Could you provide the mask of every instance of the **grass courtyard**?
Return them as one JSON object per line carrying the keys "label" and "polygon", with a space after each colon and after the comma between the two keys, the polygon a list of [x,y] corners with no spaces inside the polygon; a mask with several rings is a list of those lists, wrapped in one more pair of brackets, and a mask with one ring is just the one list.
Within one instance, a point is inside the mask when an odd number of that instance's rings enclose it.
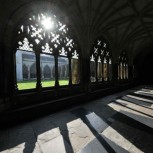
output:
{"label": "grass courtyard", "polygon": [[[28,89],[32,89],[36,88],[36,81],[22,81],[17,83],[19,91],[20,90]],[[43,80],[42,82],[41,80],[42,86],[43,87],[53,87],[55,85],[55,81],[53,80],[54,81],[47,80]],[[67,85],[68,85],[69,81],[70,80],[59,80],[59,84],[60,86]]]}

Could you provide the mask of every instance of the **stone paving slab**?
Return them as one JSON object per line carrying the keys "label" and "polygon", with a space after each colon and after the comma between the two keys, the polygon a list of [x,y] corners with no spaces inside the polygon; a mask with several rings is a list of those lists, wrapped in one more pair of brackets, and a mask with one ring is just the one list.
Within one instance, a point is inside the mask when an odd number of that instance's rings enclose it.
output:
{"label": "stone paving slab", "polygon": [[114,103],[110,103],[109,106],[115,110],[129,117],[135,119],[133,120],[139,121],[139,122],[148,126],[152,128],[153,128],[153,118],[150,117],[140,113],[124,107],[118,104]]}
{"label": "stone paving slab", "polygon": [[[114,129],[110,126],[111,127],[108,127],[104,132],[103,130],[102,135],[105,139],[107,138],[108,143],[110,143],[110,144],[114,149],[116,152],[121,152],[121,151],[125,152],[129,152],[129,150],[133,150],[137,152],[142,153],[142,151],[132,144],[133,143],[129,141]],[[108,140],[110,140],[110,141],[115,143],[113,144],[111,144]],[[131,153],[136,153],[132,151]],[[116,146],[113,145],[116,144]],[[119,147],[116,147],[117,146]]]}
{"label": "stone paving slab", "polygon": [[43,121],[41,119],[39,123],[39,119],[38,121],[34,122],[31,123],[34,132],[38,142],[40,143],[38,144],[42,144],[51,140],[59,136],[60,134],[60,133],[59,129],[54,127],[53,125],[49,124],[49,120],[48,122],[44,122],[47,120]]}
{"label": "stone paving slab", "polygon": [[[0,153],[32,153],[30,152],[39,153],[104,153],[116,153],[114,152],[121,153],[143,153],[141,152],[151,153],[153,149],[153,144],[152,146],[153,138],[153,116],[153,110],[151,109],[153,104],[153,100],[148,96],[141,97],[141,95],[131,94],[137,91],[142,91],[138,94],[153,94],[153,90],[146,89],[141,87],[125,91],[111,95],[106,97],[100,98],[87,104],[84,104],[71,109],[60,112],[35,120],[31,122],[8,129],[0,131]],[[113,102],[117,99],[118,104]]]}
{"label": "stone paving slab", "polygon": [[140,94],[142,91],[142,93],[146,93],[152,95],[153,95],[153,90],[148,90],[143,89],[139,90]]}
{"label": "stone paving slab", "polygon": [[105,149],[97,139],[94,139],[88,143],[83,149],[77,152],[78,153],[108,153]]}
{"label": "stone paving slab", "polygon": [[152,89],[148,89],[142,88],[141,91],[144,91],[148,93],[153,94],[153,90]]}
{"label": "stone paving slab", "polygon": [[84,122],[80,119],[76,119],[78,120],[75,120],[71,122],[70,121],[67,125],[69,133],[70,140],[73,148],[74,152],[75,153],[81,150],[82,149],[90,142],[95,138],[94,136],[85,123],[82,123]]}
{"label": "stone paving slab", "polygon": [[141,91],[137,91],[133,93],[136,93],[134,94],[142,95],[153,98],[153,94],[148,93],[148,92]]}
{"label": "stone paving slab", "polygon": [[24,153],[29,152],[39,152],[37,153],[41,152],[41,148],[40,150],[38,143],[37,145],[37,141],[34,135],[32,127],[28,124],[23,125],[19,126],[18,126],[9,130],[8,136],[8,140],[4,143],[7,143],[7,149],[9,153],[15,153],[26,152]]}
{"label": "stone paving slab", "polygon": [[127,101],[127,102],[131,102],[136,104],[139,105],[150,108],[153,108],[152,105],[152,103],[149,103],[145,101],[139,100],[134,98],[129,95],[127,95],[122,97],[121,98],[121,99]]}
{"label": "stone paving slab", "polygon": [[39,143],[39,144],[41,148],[43,153],[50,153],[48,152],[53,153],[66,153],[66,151],[62,135],[60,135],[56,137],[55,138],[44,143],[43,144]]}
{"label": "stone paving slab", "polygon": [[136,96],[129,94],[127,95],[126,96],[134,99],[140,101],[145,102],[151,104],[153,104],[153,100],[152,100],[145,98],[139,97],[139,95]]}
{"label": "stone paving slab", "polygon": [[131,103],[127,101],[120,99],[118,99],[114,101],[120,104],[125,106],[125,107],[133,109],[135,111],[137,111],[143,113],[152,117],[153,117],[153,110],[151,109],[140,106],[133,103]]}
{"label": "stone paving slab", "polygon": [[91,113],[87,115],[86,116],[88,120],[94,129],[99,133],[100,133],[104,130],[109,126],[105,121],[96,114],[94,113],[95,112]]}

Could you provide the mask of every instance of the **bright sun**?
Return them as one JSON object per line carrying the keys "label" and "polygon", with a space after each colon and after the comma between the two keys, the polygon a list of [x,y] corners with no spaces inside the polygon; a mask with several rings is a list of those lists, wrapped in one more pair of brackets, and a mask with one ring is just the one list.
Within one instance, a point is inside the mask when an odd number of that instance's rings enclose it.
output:
{"label": "bright sun", "polygon": [[54,22],[50,19],[52,18],[45,18],[42,22],[42,24],[46,30],[53,29],[54,25]]}

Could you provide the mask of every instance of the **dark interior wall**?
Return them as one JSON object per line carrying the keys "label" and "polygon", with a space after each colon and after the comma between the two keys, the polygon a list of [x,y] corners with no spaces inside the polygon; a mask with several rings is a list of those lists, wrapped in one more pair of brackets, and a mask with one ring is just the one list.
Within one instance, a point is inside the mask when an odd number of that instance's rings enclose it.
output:
{"label": "dark interior wall", "polygon": [[153,46],[151,45],[148,46],[143,48],[142,48],[138,55],[136,57],[134,63],[136,71],[136,75],[138,80],[141,84],[153,84]]}
{"label": "dark interior wall", "polygon": [[[115,27],[110,26],[110,20],[115,23],[122,19],[118,18],[115,22],[116,17],[118,17],[118,13],[111,14],[113,10],[110,11],[108,19],[108,25],[106,22],[106,17],[101,17],[102,14],[105,14],[105,7],[102,5],[95,11],[92,6],[90,11],[83,6],[89,6],[89,1],[81,1],[75,6],[75,2],[71,9],[65,2],[65,5],[58,6],[62,0],[56,0],[59,2],[52,8],[52,3],[49,1],[37,1],[32,3],[28,3],[28,0],[18,1],[12,4],[9,0],[7,0],[2,4],[7,6],[6,8],[11,7],[6,11],[1,8],[1,23],[3,26],[4,30],[0,30],[0,35],[2,38],[2,43],[0,39],[0,44],[2,44],[2,49],[0,48],[0,66],[0,92],[2,96],[4,105],[7,105],[9,109],[35,104],[38,102],[42,102],[50,100],[54,100],[59,98],[63,98],[78,94],[82,94],[91,95],[88,93],[95,93],[94,97],[100,93],[101,95],[104,93],[111,94],[112,91],[116,91],[125,89],[120,87],[128,84],[130,80],[118,80],[118,57],[120,53],[124,47],[125,43],[120,41],[122,38],[122,31],[125,38],[126,36],[124,30],[127,32],[125,24],[121,33],[122,28],[118,28],[116,24]],[[79,87],[66,87],[54,89],[46,89],[41,92],[36,90],[24,92],[19,93],[16,89],[15,56],[15,51],[14,47],[16,35],[15,30],[18,25],[25,15],[31,12],[39,10],[44,10],[44,8],[52,9],[60,16],[70,20],[67,20],[75,31],[77,37],[80,43],[81,53],[82,56],[81,59],[81,84]],[[96,37],[101,35],[107,38],[112,52],[113,79],[112,82],[104,82],[90,85],[90,65],[89,54],[90,48],[92,43]],[[93,19],[93,28],[88,22],[88,12],[90,17],[90,12],[94,13],[93,14],[93,18],[89,19],[92,21]],[[87,13],[87,19],[86,16],[83,23],[82,21],[82,16]],[[111,6],[106,0],[106,5]],[[120,0],[118,4],[120,8],[120,2],[123,2]],[[84,13],[80,12],[80,8],[82,9]],[[105,26],[109,29],[108,31],[104,28]],[[90,4],[95,4],[94,2]]]}
{"label": "dark interior wall", "polygon": [[3,81],[4,77],[4,73],[3,60],[3,50],[2,43],[0,43],[0,99],[2,99],[4,95],[4,82]]}

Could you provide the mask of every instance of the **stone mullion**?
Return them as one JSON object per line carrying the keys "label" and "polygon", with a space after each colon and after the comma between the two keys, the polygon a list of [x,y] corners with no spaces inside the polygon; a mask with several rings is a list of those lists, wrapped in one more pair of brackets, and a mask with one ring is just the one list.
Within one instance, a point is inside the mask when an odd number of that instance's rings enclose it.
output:
{"label": "stone mullion", "polygon": [[98,69],[97,71],[98,65],[98,57],[96,57],[95,60],[96,72],[96,84],[98,81],[98,74],[97,76]]}
{"label": "stone mullion", "polygon": [[18,90],[17,79],[17,75],[16,70],[17,72],[16,65],[16,51],[14,55],[13,53],[13,58],[14,70],[14,74],[13,72],[14,76],[14,88],[15,94]]}
{"label": "stone mullion", "polygon": [[107,81],[110,81],[109,72],[109,56],[107,59]]}
{"label": "stone mullion", "polygon": [[103,56],[101,60],[102,68],[102,83],[104,80],[104,60]]}
{"label": "stone mullion", "polygon": [[58,88],[59,88],[59,82],[58,69],[58,54],[56,54],[54,55],[55,61],[55,87]]}
{"label": "stone mullion", "polygon": [[123,63],[121,61],[120,68],[120,78],[122,81],[123,77]]}
{"label": "stone mullion", "polygon": [[126,79],[128,79],[128,64],[126,62]]}
{"label": "stone mullion", "polygon": [[124,65],[125,63],[123,61],[122,68],[122,78],[125,79],[125,66]]}
{"label": "stone mullion", "polygon": [[122,68],[122,78],[125,79],[124,76],[125,69],[124,64],[124,63],[123,61]]}
{"label": "stone mullion", "polygon": [[118,68],[118,81],[120,78],[120,63],[119,61]]}
{"label": "stone mullion", "polygon": [[124,79],[126,79],[126,64],[125,62],[124,69]]}
{"label": "stone mullion", "polygon": [[[107,66],[107,62],[106,56],[104,56],[103,61],[103,74],[104,78],[103,76],[104,81],[107,81],[105,80],[107,76],[106,71]],[[104,61],[105,59],[106,61]],[[106,62],[106,63],[105,64],[105,62]]]}
{"label": "stone mullion", "polygon": [[40,92],[42,88],[41,81],[41,76],[40,63],[40,52],[36,52],[36,68],[37,74],[36,72],[37,76],[37,81],[36,88],[38,92]]}
{"label": "stone mullion", "polygon": [[69,85],[72,86],[72,75],[71,62],[71,57],[70,55],[68,59],[69,61]]}

